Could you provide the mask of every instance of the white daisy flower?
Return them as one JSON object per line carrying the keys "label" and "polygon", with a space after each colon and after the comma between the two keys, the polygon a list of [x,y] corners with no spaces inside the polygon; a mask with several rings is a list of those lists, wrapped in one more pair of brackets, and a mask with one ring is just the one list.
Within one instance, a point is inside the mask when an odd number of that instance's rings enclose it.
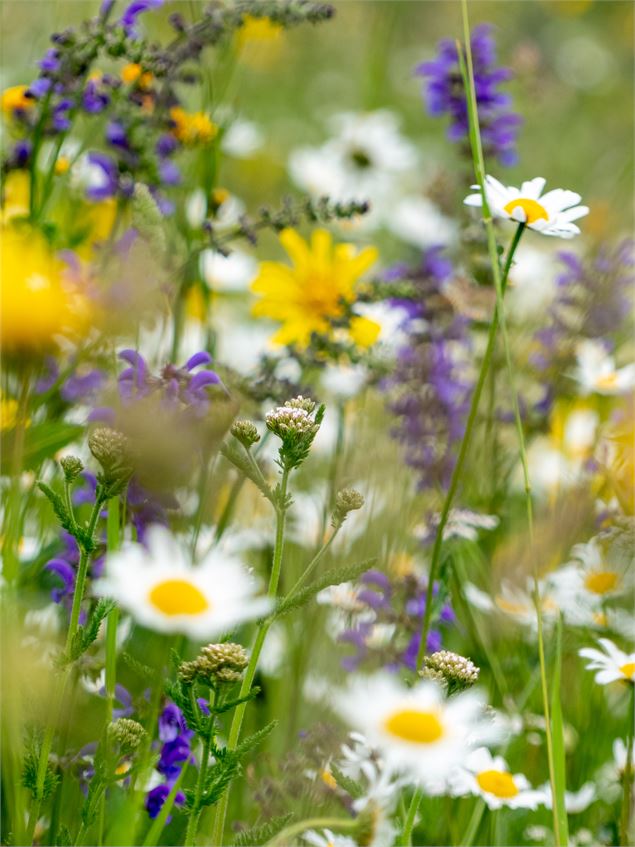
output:
{"label": "white daisy flower", "polygon": [[598,606],[608,597],[621,596],[631,587],[627,584],[627,569],[624,563],[608,561],[606,553],[598,538],[593,538],[588,543],[575,545],[571,551],[572,559],[563,568],[551,575],[549,581],[559,599],[559,604],[565,607],[572,603],[586,602]]}
{"label": "white daisy flower", "polygon": [[356,847],[356,843],[353,838],[341,834],[337,834],[329,829],[325,829],[318,832],[317,830],[309,830],[303,833],[302,839],[313,847]]}
{"label": "white daisy flower", "polygon": [[225,256],[214,250],[208,249],[201,252],[199,262],[200,272],[207,285],[215,292],[242,292],[247,290],[250,283],[257,273],[257,262],[253,257],[246,253],[237,250]]}
{"label": "white daisy flower", "polygon": [[[500,520],[497,516],[481,514],[467,509],[451,509],[443,531],[443,541],[452,538],[462,538],[468,540],[477,541],[479,529],[492,530],[498,526]],[[414,528],[415,536],[425,539],[434,538],[440,519],[440,514],[434,514],[427,524]]]}
{"label": "white daisy flower", "polygon": [[379,749],[384,759],[387,772],[404,772],[414,780],[423,784],[441,779],[464,758],[467,749],[497,734],[492,722],[484,713],[485,701],[479,693],[473,690],[462,693],[446,702],[439,686],[430,681],[421,681],[409,689],[393,677],[382,672],[370,677],[356,679],[335,697],[335,707],[342,717],[366,736],[370,744]]}
{"label": "white daisy flower", "polygon": [[[588,207],[577,205],[581,199],[580,195],[572,191],[557,189],[541,194],[547,181],[540,176],[521,184],[520,189],[505,186],[489,174],[485,179],[485,189],[487,201],[493,216],[507,219],[520,223],[525,223],[528,227],[546,235],[570,239],[581,232],[573,222],[589,213]],[[467,206],[482,207],[482,198],[478,184],[471,187],[478,192],[467,197],[464,202]]]}
{"label": "white daisy flower", "polygon": [[574,377],[580,385],[583,394],[617,395],[629,392],[635,387],[635,364],[630,364],[617,370],[614,358],[610,355],[602,341],[598,339],[587,339],[578,343],[576,352],[577,360],[577,365]]}
{"label": "white daisy flower", "polygon": [[[522,588],[507,581],[502,582],[500,591],[492,597],[471,583],[466,583],[464,588],[466,598],[473,606],[486,613],[496,610],[500,611],[517,621],[534,629],[537,625],[536,616],[536,609],[533,596],[533,581],[528,579],[526,589]],[[543,618],[544,622],[552,620],[558,609],[555,597],[546,585],[542,582],[539,586]]]}
{"label": "white daisy flower", "polygon": [[[586,782],[577,792],[565,791],[565,807],[568,814],[576,814],[585,811],[598,797],[597,791],[595,785],[591,782]],[[552,807],[552,796],[550,783],[546,782],[539,790],[545,793],[546,800],[545,804],[550,810]]]}
{"label": "white daisy flower", "polygon": [[592,648],[584,648],[578,651],[581,657],[592,660],[586,666],[587,670],[597,670],[595,681],[599,684],[606,685],[615,681],[624,680],[635,684],[635,652],[628,654],[619,649],[610,639],[600,637],[599,642],[605,652]]}
{"label": "white daisy flower", "polygon": [[521,774],[511,774],[505,761],[501,756],[493,756],[486,748],[480,747],[469,754],[464,765],[453,774],[450,780],[451,792],[454,796],[464,796],[468,794],[479,796],[484,800],[490,809],[496,810],[504,807],[536,809],[540,805],[547,805],[547,796],[544,791],[532,789],[526,777]]}
{"label": "white daisy flower", "polygon": [[414,196],[403,198],[396,203],[390,216],[387,220],[387,226],[396,236],[407,243],[423,249],[440,245],[447,246],[455,243],[458,229],[455,222],[443,215],[434,203],[425,196]]}
{"label": "white daisy flower", "polygon": [[120,552],[107,557],[103,578],[95,583],[95,593],[113,598],[132,615],[137,622],[155,631],[182,633],[196,640],[203,640],[228,632],[242,622],[259,617],[267,613],[271,606],[270,598],[255,596],[257,586],[242,562],[217,550],[212,550],[202,562],[193,567],[186,550],[166,528],[154,525],[147,532],[147,548],[137,543],[126,543]]}

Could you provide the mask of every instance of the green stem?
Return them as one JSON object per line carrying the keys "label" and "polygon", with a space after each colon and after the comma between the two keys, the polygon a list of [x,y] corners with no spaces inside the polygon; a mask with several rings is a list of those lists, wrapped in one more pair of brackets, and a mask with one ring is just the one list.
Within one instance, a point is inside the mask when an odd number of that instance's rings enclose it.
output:
{"label": "green stem", "polygon": [[[81,606],[83,599],[88,568],[91,556],[91,552],[86,548],[82,544],[76,580],[70,622],[66,642],[66,653],[69,654],[73,639],[77,631]],[[90,518],[87,530],[89,538],[92,540],[103,503],[103,496],[98,489],[96,494],[96,498]]]}
{"label": "green stem", "polygon": [[200,766],[195,791],[194,807],[189,817],[185,839],[184,843],[185,847],[192,847],[195,843],[196,835],[201,812],[201,799],[204,788],[209,758],[210,746],[210,737],[207,733],[203,740],[203,745]]}
{"label": "green stem", "polygon": [[[477,381],[472,394],[466,427],[439,520],[432,552],[425,609],[417,660],[417,667],[421,667],[427,647],[427,639],[430,631],[433,600],[433,587],[438,575],[443,538],[443,534],[463,471],[476,422],[480,400],[494,351],[499,321],[499,314],[497,309],[492,318],[488,333],[486,348]],[[522,234],[522,228],[519,226],[509,247],[501,282],[503,292],[505,290],[514,255]]]}
{"label": "green stem", "polygon": [[[289,470],[285,469],[282,475],[278,504],[276,508],[277,517],[275,542],[272,566],[268,590],[268,597],[276,598],[279,581],[284,544],[284,534],[286,519],[286,504]],[[271,625],[271,619],[266,619],[259,624],[249,661],[241,687],[239,697],[245,697],[251,689],[255,675],[261,651],[268,631]],[[229,788],[218,801],[212,836],[212,844],[222,845],[225,822],[229,800]],[[231,750],[236,747],[239,739],[247,703],[241,703],[235,710],[231,725],[227,744],[227,748]]]}
{"label": "green stem", "polygon": [[626,752],[626,759],[623,780],[623,793],[620,826],[620,845],[629,845],[630,828],[632,809],[632,800],[633,772],[634,768],[633,755],[635,724],[635,684],[630,683],[630,706],[628,720]]}
{"label": "green stem", "polygon": [[[478,117],[470,34],[467,0],[462,0],[462,9],[466,64],[459,48],[459,60],[467,94],[468,115],[470,131],[470,139],[476,177],[481,190],[483,222],[486,230],[491,265],[496,291],[497,304],[496,310],[500,323],[513,403],[520,458],[523,471],[530,547],[533,547],[533,508],[523,428],[515,382],[515,376],[506,324],[503,299],[504,292],[493,222],[487,200],[485,185],[485,168]],[[538,628],[538,645],[544,718],[545,716],[549,775],[553,801],[552,808],[554,831],[556,847],[561,847],[562,839],[556,799],[557,785],[547,682],[541,605],[537,567],[535,563],[534,568],[534,595]],[[525,224],[520,224],[517,230],[518,241]]]}
{"label": "green stem", "polygon": [[[106,640],[105,684],[107,699],[107,721],[112,720],[115,696],[117,655],[116,651],[117,641],[117,631],[119,616],[118,608],[116,606],[109,614],[107,619]],[[108,506],[107,525],[107,553],[111,554],[119,549],[120,517],[120,502],[118,496],[111,499]]]}
{"label": "green stem", "polygon": [[354,832],[358,826],[357,820],[350,820],[339,818],[326,818],[310,818],[288,826],[279,832],[274,838],[267,842],[266,847],[287,847],[292,843],[291,839],[310,829],[322,829],[327,828],[341,833],[348,832]]}
{"label": "green stem", "polygon": [[463,847],[471,847],[479,828],[486,806],[485,802],[481,799],[479,799],[474,807],[473,812],[468,823],[468,826],[464,835],[460,842]]}
{"label": "green stem", "polygon": [[190,763],[186,761],[177,778],[159,813],[149,830],[143,843],[143,847],[153,847],[155,846],[164,827],[174,804],[176,797]]}
{"label": "green stem", "polygon": [[335,539],[343,523],[339,523],[335,528],[325,543],[323,544],[314,557],[309,563],[304,571],[295,584],[284,599],[285,602],[295,595],[301,586],[308,578],[327,551]]}
{"label": "green stem", "polygon": [[423,794],[422,788],[417,787],[414,793],[405,819],[399,843],[405,847],[409,847],[412,843],[412,833],[416,818],[416,816]]}

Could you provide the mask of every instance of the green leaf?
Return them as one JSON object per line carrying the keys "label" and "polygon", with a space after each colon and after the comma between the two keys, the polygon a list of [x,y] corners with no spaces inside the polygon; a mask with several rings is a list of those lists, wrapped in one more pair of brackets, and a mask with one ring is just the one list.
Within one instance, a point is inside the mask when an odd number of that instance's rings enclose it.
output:
{"label": "green leaf", "polygon": [[338,786],[348,793],[353,799],[357,799],[363,796],[364,790],[361,784],[355,780],[347,776],[339,769],[335,763],[331,762],[329,766],[330,771]]}
{"label": "green leaf", "polygon": [[25,755],[23,767],[22,780],[24,787],[30,791],[34,799],[44,800],[52,794],[60,780],[60,776],[49,763],[47,769],[41,793],[38,799],[37,782],[37,778],[40,754],[39,745],[34,744],[30,750]]}
{"label": "green leaf", "polygon": [[[85,429],[81,426],[68,423],[56,423],[48,422],[26,427],[24,434],[24,451],[22,461],[22,469],[34,469],[40,466],[45,459],[50,458],[61,449],[71,442],[79,438]],[[8,474],[14,453],[13,448],[15,437],[15,430],[11,430],[4,433],[0,439],[0,466],[2,474]]]}
{"label": "green leaf", "polygon": [[266,499],[274,502],[274,494],[264,479],[251,464],[248,454],[243,448],[233,441],[222,443],[220,450],[221,454],[242,473],[256,485]]}
{"label": "green leaf", "polygon": [[116,606],[114,600],[102,598],[98,602],[88,623],[84,626],[80,626],[73,639],[70,651],[70,661],[74,661],[87,651],[97,638],[99,631],[102,622],[113,609]]}
{"label": "green leaf", "polygon": [[273,614],[276,618],[286,614],[306,604],[318,593],[328,587],[349,581],[353,581],[370,568],[376,560],[374,557],[364,561],[343,567],[339,565],[328,570],[307,587],[288,597],[281,600]]}
{"label": "green leaf", "polygon": [[233,847],[248,847],[266,844],[274,837],[285,827],[289,824],[293,817],[292,812],[285,815],[275,817],[263,824],[248,828],[240,832],[235,838],[233,842]]}
{"label": "green leaf", "polygon": [[65,504],[61,496],[40,480],[37,484],[38,488],[42,491],[51,503],[54,511],[62,527],[77,540],[79,545],[87,552],[91,552],[95,549],[96,545],[91,535],[84,529],[76,524],[68,512]]}
{"label": "green leaf", "polygon": [[560,844],[569,844],[568,823],[565,800],[566,782],[566,759],[564,737],[564,729],[560,695],[562,655],[562,620],[559,614],[556,629],[556,654],[554,664],[552,680],[551,709],[551,721],[555,784],[554,810],[556,810],[560,833]]}

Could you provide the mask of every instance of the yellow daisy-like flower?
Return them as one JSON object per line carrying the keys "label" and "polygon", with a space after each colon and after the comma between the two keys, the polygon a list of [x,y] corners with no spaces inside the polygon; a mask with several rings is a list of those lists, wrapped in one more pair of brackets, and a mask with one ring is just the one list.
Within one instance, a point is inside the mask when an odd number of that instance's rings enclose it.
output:
{"label": "yellow daisy-like flower", "polygon": [[27,85],[18,85],[5,89],[2,94],[0,102],[2,111],[6,116],[11,117],[17,111],[24,111],[32,108],[36,102],[34,98],[25,96],[28,89]]}
{"label": "yellow daisy-like flower", "polygon": [[88,318],[85,299],[65,287],[62,277],[64,265],[52,251],[43,237],[35,231],[6,227],[0,230],[1,265],[0,310],[0,340],[3,350],[20,351],[34,350],[39,351],[54,345],[55,336],[69,330],[75,331],[86,325]]}
{"label": "yellow daisy-like flower", "polygon": [[[333,322],[345,318],[356,298],[356,288],[359,278],[377,260],[378,252],[374,247],[367,247],[358,252],[352,244],[333,244],[331,234],[319,228],[313,232],[310,245],[293,229],[287,228],[280,234],[280,240],[292,262],[291,266],[278,262],[263,262],[251,288],[261,298],[253,307],[253,315],[268,318],[283,324],[273,338],[274,343],[306,348],[310,342],[312,334],[332,336],[334,331]],[[348,322],[348,334],[351,341],[361,347],[367,348],[374,344],[380,333],[379,323],[355,314]]]}
{"label": "yellow daisy-like flower", "polygon": [[170,118],[174,124],[173,133],[177,139],[184,144],[207,143],[211,141],[216,137],[218,130],[216,126],[204,112],[187,113],[182,107],[173,107],[170,111]]}
{"label": "yellow daisy-like flower", "polygon": [[239,31],[239,39],[242,44],[250,42],[271,42],[279,39],[283,31],[283,27],[267,17],[257,17],[250,15],[245,15],[243,19],[243,25]]}

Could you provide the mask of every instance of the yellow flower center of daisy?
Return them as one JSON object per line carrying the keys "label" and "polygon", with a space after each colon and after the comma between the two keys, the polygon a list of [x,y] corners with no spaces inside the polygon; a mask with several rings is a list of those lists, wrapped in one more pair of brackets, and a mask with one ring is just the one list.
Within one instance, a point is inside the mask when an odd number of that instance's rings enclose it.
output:
{"label": "yellow flower center of daisy", "polygon": [[495,599],[496,605],[503,611],[509,614],[525,614],[530,608],[529,606],[518,602],[508,600],[500,594]]}
{"label": "yellow flower center of daisy", "polygon": [[488,770],[480,772],[476,775],[476,779],[479,786],[484,792],[491,794],[499,798],[506,799],[514,797],[519,794],[519,790],[515,783],[512,775],[506,772],[497,770]]}
{"label": "yellow flower center of daisy", "polygon": [[618,377],[617,373],[613,371],[606,374],[599,376],[596,380],[596,387],[602,389],[610,389],[615,387],[617,383]]}
{"label": "yellow flower center of daisy", "polygon": [[588,574],[585,579],[584,584],[589,591],[595,594],[602,595],[608,593],[616,588],[619,583],[619,577],[617,573],[613,571],[596,571]]}
{"label": "yellow flower center of daisy", "polygon": [[527,198],[517,198],[508,202],[504,207],[504,211],[511,216],[518,207],[523,210],[525,214],[525,223],[529,225],[540,219],[548,220],[548,214],[544,207],[535,200]]}
{"label": "yellow flower center of daisy", "polygon": [[598,626],[605,627],[608,625],[608,619],[606,613],[602,612],[595,612],[592,617],[593,620]]}
{"label": "yellow flower center of daisy", "polygon": [[329,770],[325,769],[321,771],[320,776],[324,784],[329,788],[333,790],[337,790],[337,783],[334,777]]}
{"label": "yellow flower center of daisy", "polygon": [[442,725],[437,715],[433,712],[429,712],[412,709],[402,709],[393,714],[384,722],[384,727],[390,734],[407,741],[422,744],[430,744],[439,740],[444,734]]}
{"label": "yellow flower center of daisy", "polygon": [[628,679],[632,679],[635,674],[635,662],[629,662],[619,667],[620,672]]}
{"label": "yellow flower center of daisy", "polygon": [[198,588],[191,583],[183,579],[168,579],[154,586],[149,594],[149,599],[153,606],[167,616],[182,615],[196,615],[206,611],[210,608],[207,598]]}

